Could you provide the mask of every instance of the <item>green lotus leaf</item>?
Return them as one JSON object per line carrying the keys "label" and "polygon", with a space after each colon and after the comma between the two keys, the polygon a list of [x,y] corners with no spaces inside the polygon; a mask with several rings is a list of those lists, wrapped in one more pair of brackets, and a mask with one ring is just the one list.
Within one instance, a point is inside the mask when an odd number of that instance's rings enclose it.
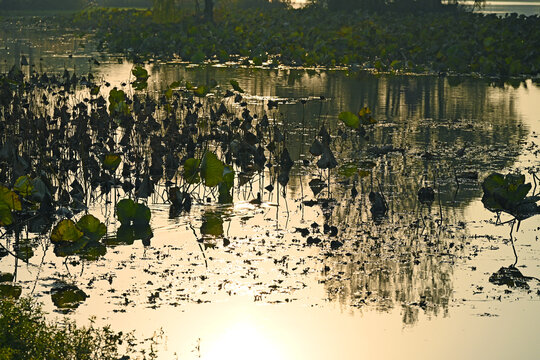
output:
{"label": "green lotus leaf", "polygon": [[351,177],[355,175],[357,173],[358,169],[357,165],[354,163],[348,163],[339,167],[338,172],[340,176],[347,177]]}
{"label": "green lotus leaf", "polygon": [[193,158],[190,158],[185,161],[184,166],[184,170],[182,174],[185,180],[190,184],[198,183],[200,180],[199,173],[198,175],[199,170],[199,166],[201,162],[201,160]]}
{"label": "green lotus leaf", "polygon": [[193,94],[198,97],[205,97],[209,92],[209,88],[206,86],[203,85],[199,86],[195,89],[193,89]]}
{"label": "green lotus leaf", "polygon": [[9,282],[13,281],[14,277],[14,275],[10,273],[8,273],[0,272],[0,282]]}
{"label": "green lotus leaf", "polygon": [[338,117],[341,121],[343,121],[345,125],[351,128],[358,129],[360,125],[360,120],[357,115],[351,112],[345,111],[347,112],[341,112]]}
{"label": "green lotus leaf", "polygon": [[106,225],[98,219],[92,215],[89,214],[84,216],[78,221],[76,225],[78,229],[82,231],[85,236],[92,241],[98,241],[106,234],[107,230]]}
{"label": "green lotus leaf", "polygon": [[20,176],[16,181],[13,188],[14,190],[24,197],[26,197],[32,194],[33,188],[33,182],[32,180],[29,176],[25,175],[24,176]]}
{"label": "green lotus leaf", "polygon": [[0,203],[2,202],[6,204],[9,208],[11,210],[17,211],[21,211],[22,207],[21,202],[19,197],[16,193],[4,186],[0,185]]}
{"label": "green lotus leaf", "polygon": [[86,260],[93,261],[105,255],[107,251],[106,246],[101,243],[97,241],[90,241],[81,249],[77,253],[81,258]]}
{"label": "green lotus leaf", "polygon": [[74,309],[78,307],[88,296],[84,291],[73,285],[65,285],[58,289],[53,289],[51,297],[53,302],[55,306],[61,309]]}
{"label": "green lotus leaf", "polygon": [[121,224],[124,225],[138,224],[143,225],[148,224],[151,218],[151,212],[149,208],[144,204],[136,203],[130,199],[123,199],[118,202],[116,206],[116,211],[117,217]]}
{"label": "green lotus leaf", "polygon": [[224,166],[223,175],[223,182],[229,189],[233,187],[234,185],[234,180],[235,174],[234,169],[230,166],[226,165]]}
{"label": "green lotus leaf", "polygon": [[211,187],[217,186],[221,182],[223,181],[223,174],[225,166],[222,161],[218,159],[216,155],[211,152],[206,152],[202,160],[200,172],[206,186]]}
{"label": "green lotus leaf", "polygon": [[125,224],[129,225],[135,216],[136,210],[136,203],[131,199],[123,199],[118,202],[116,206],[116,213],[117,217],[121,224]]}
{"label": "green lotus leaf", "polygon": [[95,96],[99,94],[100,88],[100,87],[96,85],[97,86],[92,87],[92,88],[90,92],[91,95]]}
{"label": "green lotus leaf", "polygon": [[1,201],[0,202],[0,226],[8,226],[12,224],[13,222],[13,215],[12,215],[10,207],[5,202]]}
{"label": "green lotus leaf", "polygon": [[203,220],[200,231],[201,231],[201,234],[206,235],[220,236],[224,234],[223,223],[222,217],[215,213],[207,213],[203,215]]}
{"label": "green lotus leaf", "polygon": [[120,155],[116,154],[106,154],[103,159],[102,161],[103,167],[104,169],[113,172],[117,169],[120,164],[122,159]]}
{"label": "green lotus leaf", "polygon": [[133,70],[132,68],[132,74],[136,77],[138,81],[143,81],[148,79],[149,75],[147,70],[140,66],[136,66]]}
{"label": "green lotus leaf", "polygon": [[70,242],[72,243],[78,240],[83,236],[83,232],[78,229],[76,225],[72,220],[68,219],[64,219],[57,224],[53,229],[51,235],[51,242],[56,243]]}

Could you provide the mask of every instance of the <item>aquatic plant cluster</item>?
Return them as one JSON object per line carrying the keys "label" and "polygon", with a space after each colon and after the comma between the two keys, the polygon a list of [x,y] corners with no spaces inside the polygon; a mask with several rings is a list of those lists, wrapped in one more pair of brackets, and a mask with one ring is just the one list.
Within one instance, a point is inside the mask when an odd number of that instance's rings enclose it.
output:
{"label": "aquatic plant cluster", "polygon": [[515,14],[500,17],[455,10],[422,14],[382,12],[374,13],[357,11],[352,13],[332,12],[316,7],[295,9],[277,8],[258,10],[222,9],[216,12],[214,22],[201,22],[196,16],[187,15],[169,23],[156,23],[151,11],[107,9],[93,9],[76,14],[71,24],[85,31],[94,31],[102,47],[109,51],[122,53],[132,57],[163,59],[179,58],[192,63],[211,61],[225,62],[232,61],[255,65],[330,66],[347,66],[353,69],[369,69],[381,72],[447,73],[476,74],[501,77],[522,76],[528,77],[537,75],[540,70],[540,18],[536,16],[519,16]]}
{"label": "aquatic plant cluster", "polygon": [[[93,75],[78,77],[65,71],[62,76],[34,75],[26,81],[21,71],[15,68],[0,78],[1,116],[0,161],[2,165],[0,176],[0,224],[7,231],[2,235],[14,239],[13,248],[6,252],[23,261],[30,259],[39,238],[44,236],[54,247],[54,253],[61,257],[75,255],[86,260],[94,260],[106,254],[106,245],[130,244],[139,239],[147,246],[153,236],[150,226],[151,211],[143,201],[152,197],[171,204],[169,216],[174,217],[191,210],[192,203],[232,203],[234,188],[250,182],[255,175],[271,169],[272,178],[264,189],[271,192],[276,181],[281,187],[286,187],[293,164],[285,143],[286,138],[277,121],[251,113],[242,97],[243,89],[232,79],[227,90],[217,89],[215,80],[205,85],[172,83],[156,97],[145,91],[149,74],[144,68],[137,66],[131,71],[134,79],[129,88],[132,94],[94,81]],[[335,168],[337,163],[330,148],[331,138],[323,125],[311,153],[320,158],[316,165],[321,169]],[[115,236],[107,236],[110,218],[102,222],[88,210],[97,203],[113,204],[115,217],[119,224]],[[221,219],[207,215],[203,221],[201,234],[220,236],[224,231],[216,232]],[[60,283],[58,288],[84,300],[85,295]],[[358,120],[352,127],[358,132],[364,130],[355,114],[349,113],[348,118]],[[22,231],[34,234],[29,241],[21,239]],[[72,300],[60,301],[59,307],[70,308]],[[324,189],[325,183],[318,178],[317,193]],[[207,96],[213,88],[219,99]],[[268,102],[269,109],[278,105],[273,102]],[[367,114],[359,114],[362,118],[371,119]]]}

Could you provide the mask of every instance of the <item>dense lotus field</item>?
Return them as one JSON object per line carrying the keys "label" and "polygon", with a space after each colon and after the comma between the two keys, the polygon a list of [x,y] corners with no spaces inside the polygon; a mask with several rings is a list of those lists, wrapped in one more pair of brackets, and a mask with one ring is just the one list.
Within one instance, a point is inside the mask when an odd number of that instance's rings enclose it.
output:
{"label": "dense lotus field", "polygon": [[400,13],[394,12],[372,13],[356,11],[352,13],[332,12],[319,8],[291,9],[277,7],[261,10],[218,10],[214,22],[206,22],[193,15],[178,15],[176,21],[164,23],[148,10],[89,9],[68,20],[68,24],[86,32],[94,32],[102,47],[108,51],[125,53],[136,58],[175,59],[196,63],[212,60],[222,62],[234,61],[253,65],[327,66],[347,66],[353,69],[368,69],[381,72],[444,73],[476,74],[500,77],[534,77],[540,72],[540,19],[536,16],[520,16],[513,14],[502,17],[473,13],[455,9],[432,13]]}

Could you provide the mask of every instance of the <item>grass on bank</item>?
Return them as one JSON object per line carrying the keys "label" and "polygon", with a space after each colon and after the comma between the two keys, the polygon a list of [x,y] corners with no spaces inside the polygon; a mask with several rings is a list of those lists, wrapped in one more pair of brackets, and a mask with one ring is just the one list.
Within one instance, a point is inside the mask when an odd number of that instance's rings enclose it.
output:
{"label": "grass on bank", "polygon": [[18,300],[4,299],[0,300],[0,360],[72,360],[107,360],[130,359],[121,355],[121,349],[128,347],[133,348],[133,338],[131,334],[116,333],[107,326],[103,327],[97,327],[92,323],[87,327],[80,327],[69,321],[58,323],[49,322],[45,319],[45,315],[39,304],[28,298],[22,298]]}

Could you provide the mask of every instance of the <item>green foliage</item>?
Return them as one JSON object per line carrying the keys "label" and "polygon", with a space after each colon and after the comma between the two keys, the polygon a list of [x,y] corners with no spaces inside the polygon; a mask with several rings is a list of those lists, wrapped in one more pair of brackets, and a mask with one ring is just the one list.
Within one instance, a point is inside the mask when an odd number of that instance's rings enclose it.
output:
{"label": "green foliage", "polygon": [[184,170],[182,174],[183,178],[185,179],[187,183],[192,184],[197,183],[200,181],[199,172],[199,167],[201,162],[199,159],[191,158],[190,158],[185,161],[184,166]]}
{"label": "green foliage", "polygon": [[104,169],[113,172],[117,169],[120,164],[122,160],[121,156],[117,154],[106,154],[103,158],[102,162],[103,166]]}
{"label": "green foliage", "polygon": [[26,197],[31,195],[33,190],[33,184],[32,180],[29,176],[25,175],[24,176],[20,176],[16,181],[13,187],[14,190],[21,195],[21,196]]}
{"label": "green foliage", "polygon": [[6,298],[10,298],[15,299],[19,298],[22,292],[22,290],[21,286],[17,285],[9,284],[0,284],[0,301],[2,301]]}
{"label": "green foliage", "polygon": [[135,90],[143,90],[147,88],[148,84],[147,82],[149,75],[147,70],[140,66],[136,66],[133,70],[132,68],[132,74],[134,75],[136,79],[132,83],[133,86]]}
{"label": "green foliage", "polygon": [[354,129],[358,129],[360,126],[360,119],[356,115],[351,112],[345,111],[347,112],[341,112],[338,117],[345,125],[349,127]]}
{"label": "green foliage", "polygon": [[118,219],[122,225],[140,225],[144,226],[149,224],[151,217],[151,210],[145,205],[140,203],[136,203],[130,199],[123,199],[118,202],[116,206],[116,214]]}
{"label": "green foliage", "polygon": [[59,222],[53,229],[50,237],[52,243],[73,243],[80,239],[83,235],[83,233],[76,225],[71,219],[64,219]]}
{"label": "green foliage", "polygon": [[205,185],[209,187],[213,187],[218,185],[219,183],[223,181],[223,175],[225,168],[225,164],[220,160],[217,157],[214,153],[210,152],[206,152],[202,159],[200,173]]}
{"label": "green foliage", "polygon": [[78,327],[72,322],[47,322],[41,307],[29,298],[23,298],[17,301],[5,299],[0,302],[0,358],[14,360],[68,359],[89,360],[116,360],[122,357],[121,344],[126,341],[130,344],[132,340],[131,336],[113,332],[109,327],[98,328],[92,322],[89,327]]}
{"label": "green foliage", "polygon": [[22,210],[22,207],[20,199],[18,195],[17,194],[6,187],[0,185],[0,203],[4,203],[11,210],[18,211]]}
{"label": "green foliage", "polygon": [[484,206],[489,210],[495,212],[505,212],[511,214],[519,220],[522,220],[538,213],[539,210],[536,204],[540,199],[538,196],[526,197],[533,186],[529,183],[525,183],[525,176],[521,174],[508,174],[505,176],[499,173],[492,173],[483,181],[482,186],[484,193],[482,199]]}
{"label": "green foliage", "polygon": [[223,220],[219,214],[212,212],[208,212],[203,215],[202,225],[200,230],[202,235],[222,236],[224,232],[223,225]]}
{"label": "green foliage", "polygon": [[84,216],[78,221],[76,225],[79,230],[91,241],[98,241],[107,233],[107,228],[105,224],[100,222],[101,221],[92,215],[89,214]]}
{"label": "green foliage", "polygon": [[51,296],[53,302],[56,307],[60,309],[74,309],[78,307],[88,296],[86,293],[74,285],[62,284],[59,288],[53,289]]}
{"label": "green foliage", "polygon": [[[142,11],[93,11],[91,17],[77,17],[77,23],[86,28],[90,26],[96,29],[98,37],[106,43],[111,51],[125,51],[131,47],[139,57],[171,57],[177,54],[184,60],[196,62],[215,56],[222,61],[234,60],[240,56],[254,60],[269,57],[276,63],[287,65],[328,66],[340,65],[379,71],[434,72],[479,73],[487,75],[509,76],[538,74],[540,67],[540,18],[511,16],[501,17],[457,11],[435,12],[427,16],[403,12],[398,16],[391,12],[361,13],[352,16],[350,12],[337,12],[330,14],[323,9],[315,7],[295,10],[276,7],[261,11],[255,8],[240,10],[223,6],[216,14],[214,23],[201,22],[199,18],[187,15],[177,22],[155,25],[152,14]],[[144,32],[139,29],[153,29]]]}
{"label": "green foliage", "polygon": [[113,245],[125,244],[128,245],[132,244],[136,240],[141,240],[145,243],[151,241],[149,240],[153,237],[153,233],[149,224],[133,225],[127,225],[123,224],[118,228],[116,240],[108,240],[106,244]]}
{"label": "green foliage", "polygon": [[121,114],[125,115],[129,113],[129,107],[126,102],[126,93],[122,90],[118,90],[116,87],[110,90],[109,97],[109,110],[112,115]]}

